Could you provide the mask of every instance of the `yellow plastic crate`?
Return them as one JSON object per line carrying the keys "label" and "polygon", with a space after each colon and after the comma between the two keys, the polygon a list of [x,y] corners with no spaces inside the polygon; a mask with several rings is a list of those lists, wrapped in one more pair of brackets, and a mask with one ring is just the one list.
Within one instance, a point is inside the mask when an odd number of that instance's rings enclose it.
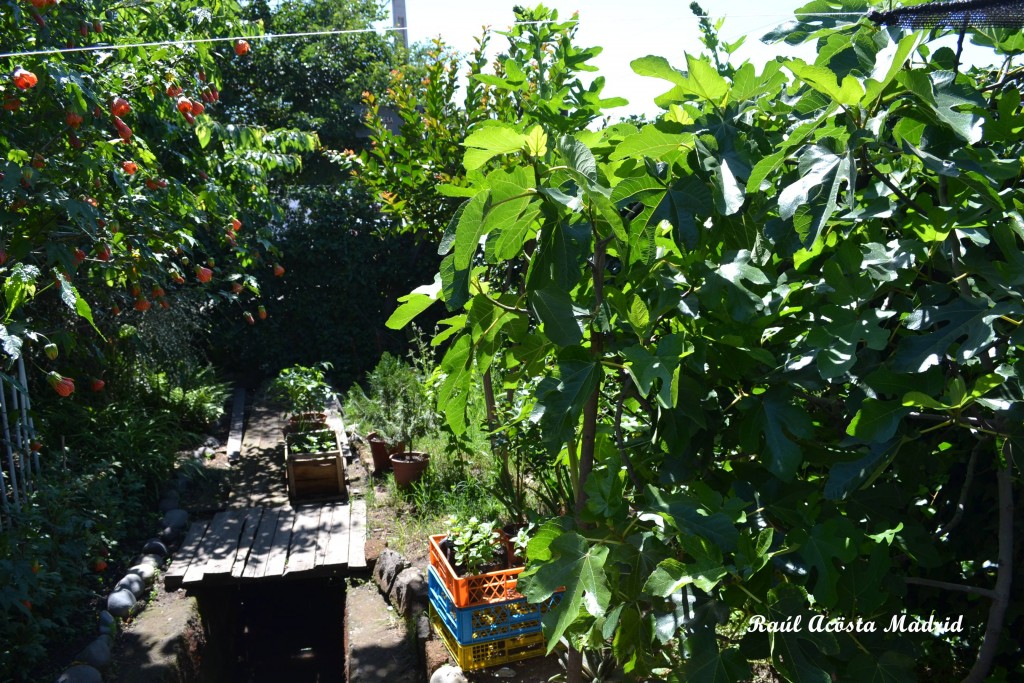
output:
{"label": "yellow plastic crate", "polygon": [[505,639],[482,642],[469,645],[460,645],[454,636],[443,623],[432,604],[429,611],[431,622],[435,630],[461,669],[469,671],[491,667],[544,655],[546,651],[544,636],[540,633],[527,634]]}

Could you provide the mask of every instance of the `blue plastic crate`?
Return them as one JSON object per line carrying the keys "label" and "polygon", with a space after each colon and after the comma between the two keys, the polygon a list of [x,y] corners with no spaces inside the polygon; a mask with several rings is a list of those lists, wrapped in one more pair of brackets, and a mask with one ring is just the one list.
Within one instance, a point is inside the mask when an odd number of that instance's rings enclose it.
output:
{"label": "blue plastic crate", "polygon": [[526,602],[526,598],[458,609],[433,567],[428,567],[429,600],[436,613],[460,645],[469,645],[541,632],[541,616],[561,601],[562,593],[557,593],[542,604],[531,604]]}

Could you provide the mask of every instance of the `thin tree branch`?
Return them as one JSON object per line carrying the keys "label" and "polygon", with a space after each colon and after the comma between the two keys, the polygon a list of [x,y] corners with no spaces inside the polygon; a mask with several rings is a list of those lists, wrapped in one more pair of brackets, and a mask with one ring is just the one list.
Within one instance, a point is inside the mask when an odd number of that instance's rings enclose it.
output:
{"label": "thin tree branch", "polygon": [[963,683],[982,683],[990,671],[999,647],[1000,636],[1003,630],[1006,612],[1009,604],[1013,570],[1014,535],[1013,537],[1014,511],[1012,480],[1013,454],[1010,439],[1005,439],[1002,448],[1003,461],[997,473],[998,511],[999,518],[998,529],[998,566],[996,584],[982,645],[975,664]]}
{"label": "thin tree branch", "polygon": [[913,208],[921,214],[926,216],[927,212],[921,206],[908,196],[885,175],[878,170],[871,162],[865,160],[868,170],[879,179],[902,201]]}
{"label": "thin tree branch", "polygon": [[987,439],[982,439],[977,442],[971,453],[955,513],[948,523],[940,527],[935,533],[936,537],[941,538],[949,534],[952,530],[958,526],[962,518],[973,480],[975,467],[977,460],[978,454],[982,447],[990,441]]}
{"label": "thin tree branch", "polygon": [[995,591],[989,589],[942,581],[913,577],[904,577],[905,584],[914,585],[975,594],[994,599],[995,597]]}
{"label": "thin tree branch", "polygon": [[623,387],[620,391],[616,407],[614,422],[614,430],[616,443],[620,458],[632,482],[638,491],[643,490],[643,483],[639,478],[632,464],[625,447],[622,430],[622,419],[623,407],[626,394],[625,383],[629,381],[624,372],[620,372],[620,383]]}
{"label": "thin tree branch", "polygon": [[1013,81],[1024,77],[1024,67],[1020,67],[1008,73],[999,81],[988,85],[982,88],[982,92],[993,90],[997,90],[1007,85]]}

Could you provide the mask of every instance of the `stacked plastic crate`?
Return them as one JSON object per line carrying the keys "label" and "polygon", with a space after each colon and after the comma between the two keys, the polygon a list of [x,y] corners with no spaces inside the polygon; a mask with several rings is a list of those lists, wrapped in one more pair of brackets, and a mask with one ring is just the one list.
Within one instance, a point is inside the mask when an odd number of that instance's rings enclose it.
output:
{"label": "stacked plastic crate", "polygon": [[446,537],[442,535],[430,536],[428,581],[431,619],[434,628],[462,670],[475,670],[541,655],[545,652],[545,641],[541,632],[541,616],[561,599],[562,593],[556,593],[543,604],[531,604],[516,590],[518,576],[523,566],[476,575],[458,577],[440,546]]}

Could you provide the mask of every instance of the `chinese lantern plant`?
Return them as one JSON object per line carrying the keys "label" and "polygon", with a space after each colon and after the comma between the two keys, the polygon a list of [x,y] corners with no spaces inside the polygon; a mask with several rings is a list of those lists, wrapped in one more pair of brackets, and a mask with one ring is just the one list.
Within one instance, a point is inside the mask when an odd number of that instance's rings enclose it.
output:
{"label": "chinese lantern plant", "polygon": [[[299,170],[302,154],[316,149],[316,136],[295,130],[269,131],[258,126],[234,125],[228,133],[218,121],[217,93],[226,56],[210,49],[184,52],[175,48],[148,57],[130,51],[113,60],[97,61],[91,52],[65,52],[44,58],[4,59],[0,96],[4,121],[0,145],[0,211],[13,213],[4,222],[4,247],[33,272],[24,271],[25,287],[43,289],[58,269],[74,273],[74,283],[61,287],[61,301],[107,336],[105,311],[135,308],[135,301],[112,296],[108,283],[151,280],[166,283],[168,265],[174,263],[178,286],[198,287],[218,277],[212,266],[183,281],[192,269],[173,254],[178,245],[189,245],[188,253],[214,256],[222,268],[243,273],[255,271],[255,264],[270,262],[267,222],[278,211],[259,178]],[[156,0],[142,9],[133,5],[119,7],[99,20],[90,9],[48,3],[42,11],[48,23],[45,29],[18,18],[38,4],[19,0],[0,0],[0,43],[14,50],[85,45],[96,39],[115,45],[168,38],[240,35],[246,25],[235,4],[209,8],[197,0]],[[7,296],[5,318],[34,321],[27,326],[3,324],[12,337],[5,350],[13,350],[43,329],[76,329],[75,336],[84,334],[68,316],[56,315],[34,296]],[[196,226],[224,224],[237,214],[252,222],[229,244]],[[209,14],[204,22],[183,33],[177,27],[199,7]],[[217,187],[217,202],[204,197],[197,175]],[[172,306],[165,297],[151,299],[152,308]],[[177,87],[170,102],[163,91],[171,85]],[[66,242],[68,234],[80,235],[73,245]],[[234,171],[245,158],[245,174]],[[219,144],[237,132],[230,145]]]}

